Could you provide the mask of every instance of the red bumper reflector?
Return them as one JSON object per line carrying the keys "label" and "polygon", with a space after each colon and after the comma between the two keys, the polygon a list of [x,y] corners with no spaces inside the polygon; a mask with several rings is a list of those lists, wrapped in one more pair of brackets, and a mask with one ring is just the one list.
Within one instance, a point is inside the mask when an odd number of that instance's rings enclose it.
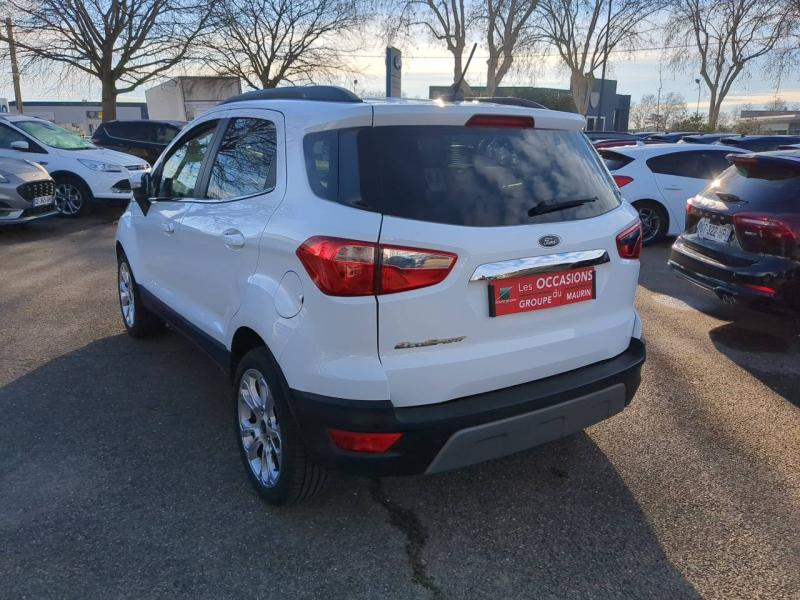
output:
{"label": "red bumper reflector", "polygon": [[744,284],[744,287],[770,296],[775,296],[775,290],[767,286],[758,285],[752,284]]}
{"label": "red bumper reflector", "polygon": [[370,453],[382,453],[388,450],[402,437],[403,433],[375,433],[353,432],[335,429],[328,429],[328,433],[332,443],[339,449],[355,452]]}

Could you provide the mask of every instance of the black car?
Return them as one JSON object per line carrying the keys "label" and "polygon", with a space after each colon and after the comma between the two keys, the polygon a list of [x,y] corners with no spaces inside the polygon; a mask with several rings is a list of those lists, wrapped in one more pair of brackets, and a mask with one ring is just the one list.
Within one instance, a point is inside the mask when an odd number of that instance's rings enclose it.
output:
{"label": "black car", "polygon": [[91,139],[92,143],[98,146],[123,152],[139,157],[147,161],[152,165],[166,147],[183,127],[187,123],[180,121],[124,120],[102,122],[95,131]]}
{"label": "black car", "polygon": [[642,138],[641,137],[627,132],[607,131],[586,131],[585,134],[592,142],[602,140],[629,140],[636,141]]}
{"label": "black car", "polygon": [[681,140],[687,136],[697,135],[701,132],[672,132],[668,133],[657,133],[647,136],[647,140],[669,143],[674,143]]}
{"label": "black car", "polygon": [[713,144],[726,137],[730,137],[730,133],[709,133],[705,134],[687,135],[680,140],[681,143],[710,144]]}
{"label": "black car", "polygon": [[800,136],[786,135],[741,135],[737,136],[727,136],[718,141],[722,144],[734,146],[755,152],[762,152],[776,150],[781,146],[800,143]]}
{"label": "black car", "polygon": [[714,293],[725,302],[770,303],[800,311],[800,149],[756,154],[736,154],[729,157],[734,163],[703,192],[687,201],[686,230],[673,244],[669,264],[679,275]]}

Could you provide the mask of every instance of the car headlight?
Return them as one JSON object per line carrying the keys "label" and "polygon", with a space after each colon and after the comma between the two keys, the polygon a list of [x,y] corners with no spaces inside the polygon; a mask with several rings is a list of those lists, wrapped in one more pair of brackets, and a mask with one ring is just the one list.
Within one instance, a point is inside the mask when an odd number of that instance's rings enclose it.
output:
{"label": "car headlight", "polygon": [[120,173],[124,169],[119,165],[88,159],[78,159],[79,162],[88,168],[96,171]]}
{"label": "car headlight", "polygon": [[1,173],[0,174],[0,183],[8,183],[9,181],[10,180]]}

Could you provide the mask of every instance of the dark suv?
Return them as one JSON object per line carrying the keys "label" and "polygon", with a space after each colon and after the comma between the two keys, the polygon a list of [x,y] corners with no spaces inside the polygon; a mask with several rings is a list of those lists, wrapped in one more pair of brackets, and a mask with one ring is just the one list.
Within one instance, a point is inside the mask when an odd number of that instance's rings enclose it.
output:
{"label": "dark suv", "polygon": [[186,123],[181,121],[165,121],[135,120],[125,121],[119,120],[101,123],[92,136],[92,143],[98,146],[123,152],[139,157],[147,161],[152,165],[166,147],[180,131]]}
{"label": "dark suv", "polygon": [[756,154],[730,155],[733,165],[700,194],[688,200],[685,231],[674,243],[669,264],[679,275],[712,292],[728,303],[742,301],[783,305],[800,311],[800,149]]}

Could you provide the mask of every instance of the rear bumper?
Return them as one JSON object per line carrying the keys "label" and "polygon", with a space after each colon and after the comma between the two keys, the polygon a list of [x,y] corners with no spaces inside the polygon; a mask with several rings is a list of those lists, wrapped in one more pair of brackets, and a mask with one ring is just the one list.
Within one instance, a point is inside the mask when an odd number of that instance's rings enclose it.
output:
{"label": "rear bumper", "polygon": [[[633,337],[627,350],[616,357],[565,373],[520,385],[432,405],[396,408],[388,401],[355,401],[328,397],[292,390],[292,407],[310,453],[320,464],[368,476],[405,475],[445,471],[508,455],[571,434],[620,412],[632,399],[640,383],[640,371],[645,358],[644,342]],[[403,432],[403,436],[387,453],[367,454],[342,451],[332,446],[327,433],[328,428],[367,432]]]}
{"label": "rear bumper", "polygon": [[[673,245],[668,265],[677,275],[702,288],[715,294],[728,303],[766,301],[795,306],[800,300],[800,263],[787,259],[766,256],[751,264],[736,266],[725,265],[699,253],[689,246],[679,237]],[[773,289],[773,294],[752,286],[764,286]]]}

